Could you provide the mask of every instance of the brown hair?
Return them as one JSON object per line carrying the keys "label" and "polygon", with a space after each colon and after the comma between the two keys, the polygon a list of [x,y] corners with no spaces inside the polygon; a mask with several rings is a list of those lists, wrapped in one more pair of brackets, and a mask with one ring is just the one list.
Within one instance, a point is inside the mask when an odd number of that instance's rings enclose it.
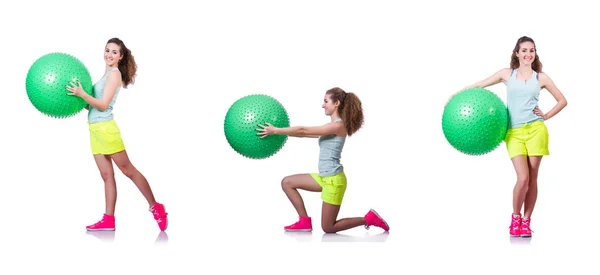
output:
{"label": "brown hair", "polygon": [[520,64],[517,55],[520,49],[520,45],[525,42],[530,42],[534,44],[535,54],[534,60],[532,64],[532,69],[538,73],[542,72],[542,64],[538,55],[534,40],[532,38],[525,36],[521,36],[517,41],[512,53],[510,65],[511,70],[512,69],[516,69],[518,68]]}
{"label": "brown hair", "polygon": [[134,57],[129,49],[125,45],[123,41],[118,38],[112,38],[105,44],[114,43],[120,47],[120,54],[122,58],[118,63],[118,68],[121,73],[122,77],[123,86],[125,89],[129,85],[134,83],[137,69],[137,65],[135,61]]}
{"label": "brown hair", "polygon": [[362,106],[360,99],[353,93],[348,93],[340,88],[336,87],[327,91],[326,94],[330,95],[331,99],[334,103],[339,101],[338,111],[345,125],[347,133],[350,137],[361,128],[364,121]]}

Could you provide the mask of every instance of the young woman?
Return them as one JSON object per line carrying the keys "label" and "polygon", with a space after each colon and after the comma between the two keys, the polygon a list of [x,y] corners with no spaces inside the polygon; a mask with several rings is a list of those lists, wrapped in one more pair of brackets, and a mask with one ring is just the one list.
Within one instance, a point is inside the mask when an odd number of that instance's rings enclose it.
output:
{"label": "young woman", "polygon": [[133,56],[130,51],[119,38],[111,38],[107,43],[104,52],[104,57],[106,66],[105,74],[94,86],[94,96],[88,95],[83,89],[80,83],[73,83],[66,88],[71,95],[80,97],[88,103],[88,120],[92,153],[105,185],[105,193],[106,207],[105,212],[101,220],[94,224],[86,227],[87,230],[115,230],[115,218],[114,214],[117,195],[116,184],[112,162],[114,162],[124,175],[131,179],[149,203],[149,210],[153,215],[161,231],[166,230],[168,224],[167,215],[163,204],[157,203],[146,179],[133,165],[129,159],[118,127],[113,117],[112,111],[120,89],[134,83],[137,67]]}
{"label": "young woman", "polygon": [[277,128],[266,122],[257,129],[259,136],[264,137],[276,134],[297,137],[304,137],[319,138],[320,153],[319,160],[319,173],[301,174],[287,176],[282,181],[282,188],[299,215],[299,221],[283,228],[288,231],[312,231],[312,222],[306,211],[303,200],[297,189],[315,192],[322,192],[321,197],[323,201],[321,226],[325,233],[334,233],[363,225],[368,229],[372,226],[376,226],[388,231],[390,226],[372,209],[363,217],[348,218],[337,220],[338,215],[346,188],[347,182],[343,167],[340,162],[342,150],[345,142],[346,136],[350,136],[359,130],[363,122],[363,115],[361,102],[355,94],[346,92],[338,87],[327,90],[322,107],[325,109],[325,114],[331,117],[331,122],[321,126],[311,127],[300,126],[284,128]]}
{"label": "young woman", "polygon": [[[504,68],[487,78],[465,88],[484,88],[501,82],[507,85],[507,104],[509,116],[509,129],[506,134],[505,141],[509,156],[516,172],[517,181],[513,191],[513,211],[511,224],[508,233],[512,236],[531,237],[532,233],[530,223],[533,210],[537,199],[538,183],[538,173],[542,157],[549,154],[548,143],[548,132],[545,122],[560,112],[567,104],[567,100],[548,75],[542,72],[542,64],[537,53],[535,42],[527,36],[522,36],[516,43],[511,56],[510,68]],[[542,112],[538,106],[539,93],[544,88],[554,97],[557,103],[551,110],[546,113]],[[520,215],[523,207],[524,213]]]}

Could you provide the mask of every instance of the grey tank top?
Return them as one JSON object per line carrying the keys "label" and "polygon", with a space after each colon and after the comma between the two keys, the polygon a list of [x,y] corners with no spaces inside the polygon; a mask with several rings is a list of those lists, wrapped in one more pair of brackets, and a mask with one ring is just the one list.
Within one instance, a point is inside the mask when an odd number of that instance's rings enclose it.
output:
{"label": "grey tank top", "polygon": [[538,102],[541,89],[539,81],[539,75],[537,72],[533,71],[531,78],[525,81],[519,80],[517,78],[517,69],[514,69],[512,72],[507,84],[507,103],[509,118],[509,128],[517,128],[536,121],[543,120],[543,117],[537,115],[532,111],[538,106]]}
{"label": "grey tank top", "polygon": [[[107,108],[103,111],[98,110],[90,105],[88,115],[88,119],[89,123],[94,123],[110,121],[114,118],[113,113],[113,108],[116,102],[121,86],[119,86],[116,91],[114,95]],[[118,70],[118,68],[114,68],[105,73],[105,75],[93,86],[94,92],[94,97],[99,100],[102,100],[104,94],[104,90],[108,75],[113,71]]]}
{"label": "grey tank top", "polygon": [[[319,163],[318,167],[320,176],[332,176],[343,172],[343,166],[340,161],[341,157],[342,150],[344,146],[346,137],[342,137],[334,135],[328,135],[324,136],[321,136],[318,141],[320,149],[319,159]],[[337,119],[333,122],[342,123],[342,119]]]}

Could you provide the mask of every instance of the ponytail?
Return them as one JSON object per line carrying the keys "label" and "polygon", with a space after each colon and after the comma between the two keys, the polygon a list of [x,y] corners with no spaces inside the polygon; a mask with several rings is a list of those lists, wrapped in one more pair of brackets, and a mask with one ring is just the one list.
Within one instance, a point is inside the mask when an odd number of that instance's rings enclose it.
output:
{"label": "ponytail", "polygon": [[336,87],[327,91],[326,94],[331,95],[331,99],[335,102],[339,102],[338,111],[345,125],[348,136],[351,136],[359,130],[362,126],[364,121],[364,117],[362,108],[362,104],[360,100],[356,94],[352,93],[348,93],[340,88]]}

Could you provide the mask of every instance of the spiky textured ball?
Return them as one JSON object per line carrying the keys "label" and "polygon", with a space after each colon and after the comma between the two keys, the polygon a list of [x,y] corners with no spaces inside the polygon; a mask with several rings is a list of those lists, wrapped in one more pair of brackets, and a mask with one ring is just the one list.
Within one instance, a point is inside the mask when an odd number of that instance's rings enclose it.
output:
{"label": "spiky textured ball", "polygon": [[485,89],[479,88],[473,88],[462,91],[454,96],[445,107],[442,120],[442,127],[446,139],[455,149],[468,155],[481,155],[486,154],[496,149],[504,139],[507,131],[508,123],[508,111],[506,106],[502,100],[495,94]]}
{"label": "spiky textured ball", "polygon": [[43,56],[38,59],[31,65],[26,78],[26,89],[29,100],[38,111],[48,116],[56,118],[65,118],[73,116],[81,111],[87,104],[83,99],[77,96],[68,95],[69,91],[65,89],[71,81],[75,83],[80,82],[85,92],[91,95],[93,94],[93,86],[91,77],[89,71],[81,61],[71,55],[63,53],[51,53]]}
{"label": "spiky textured ball", "polygon": [[258,135],[259,124],[263,125],[267,122],[278,128],[289,127],[289,118],[285,109],[281,103],[271,96],[258,94],[259,95],[250,95],[240,98],[231,105],[226,115],[224,123],[224,130],[226,138],[231,147],[238,153],[248,158],[255,159],[262,159],[270,157],[279,151],[284,145],[287,140],[287,135],[272,135],[262,138]]}

